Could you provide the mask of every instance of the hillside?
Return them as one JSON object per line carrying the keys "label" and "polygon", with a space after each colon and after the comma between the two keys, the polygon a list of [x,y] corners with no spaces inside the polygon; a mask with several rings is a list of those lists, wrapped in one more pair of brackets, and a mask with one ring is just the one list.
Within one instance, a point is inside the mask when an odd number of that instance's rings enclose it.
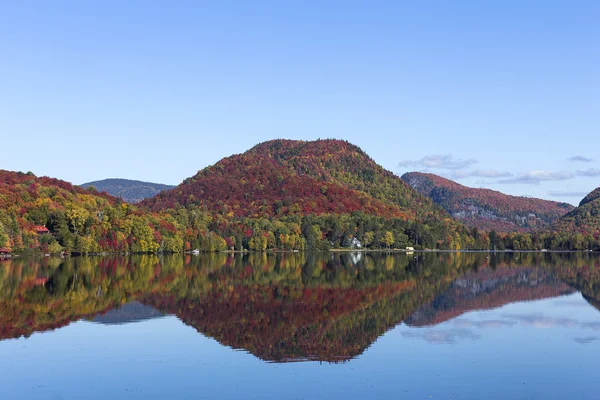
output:
{"label": "hillside", "polygon": [[198,204],[212,210],[233,213],[237,216],[267,216],[297,214],[350,213],[358,211],[388,217],[414,218],[428,213],[441,214],[432,205],[430,201],[417,194],[393,174],[379,166],[359,148],[347,142],[336,140],[321,140],[309,142],[290,140],[275,140],[259,144],[245,153],[225,158],[214,165],[204,169],[172,190],[164,192],[143,203],[154,210],[172,208],[178,205]]}
{"label": "hillside", "polygon": [[[298,141],[294,140],[274,140],[260,144],[244,153],[228,157],[202,170],[175,188],[143,201],[140,205],[156,212],[174,210],[183,205],[190,214],[206,213],[212,217],[210,228],[236,239],[236,246],[250,232],[260,231],[255,238],[255,247],[282,247],[279,237],[295,232],[306,240],[307,247],[311,248],[314,241],[327,245],[340,246],[351,237],[356,237],[369,247],[403,247],[409,244],[431,248],[462,248],[467,240],[465,229],[429,199],[415,191],[397,176],[378,165],[359,148],[347,142],[339,140]],[[273,221],[284,222],[287,227],[279,230]],[[241,231],[240,220],[249,230]],[[257,245],[263,238],[268,242]]]}
{"label": "hillside", "polygon": [[172,189],[175,186],[125,179],[105,179],[103,180],[85,183],[79,186],[84,188],[88,188],[92,186],[99,192],[106,192],[112,196],[120,198],[129,203],[136,203],[148,198],[152,197],[164,190]]}
{"label": "hillside", "polygon": [[0,170],[0,247],[16,252],[21,252],[33,250],[48,253],[59,253],[63,251],[78,253],[103,252],[135,252],[178,251],[183,250],[183,241],[180,233],[181,229],[171,216],[152,213],[143,213],[137,208],[107,194],[81,188],[57,179],[45,177],[37,177],[33,174]]}
{"label": "hillside", "polygon": [[572,205],[545,200],[508,195],[488,189],[470,188],[433,174],[416,172],[403,174],[402,179],[420,193],[430,198],[453,216],[469,226],[485,230],[495,230],[500,232],[527,231],[542,229],[548,227],[555,221],[573,209]]}
{"label": "hillside", "polygon": [[597,188],[589,194],[580,202],[579,206],[564,216],[554,224],[553,229],[558,232],[562,233],[571,232],[596,238],[600,237],[600,188]]}

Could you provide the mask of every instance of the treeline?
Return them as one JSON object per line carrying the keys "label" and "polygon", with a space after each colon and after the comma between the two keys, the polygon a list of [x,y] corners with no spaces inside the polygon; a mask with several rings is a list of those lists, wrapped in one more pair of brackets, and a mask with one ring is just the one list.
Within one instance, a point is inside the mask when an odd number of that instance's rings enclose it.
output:
{"label": "treeline", "polygon": [[500,250],[512,250],[516,251],[525,250],[543,250],[541,249],[554,250],[582,251],[589,250],[600,250],[600,236],[589,233],[587,234],[575,231],[567,232],[556,232],[548,231],[537,233],[505,233],[501,234],[491,230],[488,234],[482,234],[488,238],[482,241],[483,249]]}
{"label": "treeline", "polygon": [[36,252],[41,253],[178,253],[195,249],[205,252],[232,250],[267,251],[320,251],[342,248],[384,249],[412,247],[416,249],[473,250],[595,250],[600,249],[600,238],[598,234],[586,234],[573,230],[561,232],[523,233],[507,233],[485,232],[467,228],[449,217],[441,218],[439,213],[432,212],[416,218],[378,216],[363,212],[307,214],[300,213],[266,216],[237,216],[230,212],[211,211],[200,205],[191,204],[157,212],[125,203],[108,195],[75,187],[65,182],[48,178],[38,178],[31,174],[0,171],[0,247],[16,253]]}

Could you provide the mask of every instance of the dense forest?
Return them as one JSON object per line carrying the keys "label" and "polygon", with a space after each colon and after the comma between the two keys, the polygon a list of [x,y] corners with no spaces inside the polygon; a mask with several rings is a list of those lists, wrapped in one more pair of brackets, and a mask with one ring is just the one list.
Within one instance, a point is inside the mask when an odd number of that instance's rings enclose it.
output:
{"label": "dense forest", "polygon": [[578,235],[590,238],[600,236],[600,188],[597,188],[589,194],[580,202],[579,206],[570,212],[554,225],[554,230],[558,232],[574,232]]}
{"label": "dense forest", "polygon": [[196,249],[206,252],[231,250],[270,251],[324,250],[342,248],[383,249],[402,249],[406,248],[454,250],[469,249],[516,250],[562,249],[567,250],[592,250],[600,248],[600,240],[597,198],[590,194],[582,205],[568,214],[552,228],[530,232],[505,232],[468,227],[412,188],[397,176],[379,166],[357,147],[340,140],[298,141],[276,140],[263,143],[243,154],[231,156],[201,171],[178,186],[134,205],[91,187],[84,189],[59,180],[20,172],[0,171],[0,248],[3,252],[48,254],[133,253],[180,252]]}
{"label": "dense forest", "polygon": [[412,172],[403,174],[402,179],[420,193],[430,198],[453,216],[468,226],[488,231],[493,230],[500,232],[529,232],[546,228],[559,219],[574,208],[571,204],[526,197],[512,196],[488,189],[466,187],[455,182],[430,173]]}
{"label": "dense forest", "polygon": [[99,193],[91,189],[86,190],[63,181],[44,177],[39,178],[30,173],[18,173],[0,170],[0,247],[5,247],[15,252],[23,252],[34,251],[46,253],[59,253],[64,251],[73,253],[110,252],[155,252],[160,250],[177,252],[183,250],[184,244],[174,218],[169,215],[143,212],[139,209],[105,193]]}

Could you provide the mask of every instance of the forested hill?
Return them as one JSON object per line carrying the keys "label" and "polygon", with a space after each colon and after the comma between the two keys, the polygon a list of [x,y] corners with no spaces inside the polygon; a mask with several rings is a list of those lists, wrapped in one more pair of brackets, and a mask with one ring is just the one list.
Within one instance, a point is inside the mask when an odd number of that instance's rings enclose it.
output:
{"label": "forested hill", "polygon": [[163,190],[173,189],[175,186],[125,179],[105,179],[103,180],[85,183],[79,186],[84,188],[88,188],[92,186],[99,192],[105,192],[115,197],[118,197],[129,203],[136,203],[154,196]]}
{"label": "forested hill", "polygon": [[47,177],[38,177],[31,173],[15,172],[0,170],[0,246],[4,251],[21,252],[34,250],[46,253],[59,253],[63,251],[78,253],[103,252],[138,252],[183,251],[182,228],[178,227],[176,222],[170,215],[143,212],[133,205],[123,203],[121,199],[90,189],[84,189],[61,180]]}
{"label": "forested hill", "polygon": [[378,165],[358,147],[342,140],[299,141],[295,140],[274,140],[259,144],[246,152],[228,157],[202,170],[175,188],[143,201],[139,204],[155,212],[186,213],[196,219],[208,215],[210,219],[206,226],[237,246],[241,243],[253,250],[276,248],[297,249],[303,248],[348,247],[350,242],[358,240],[368,248],[415,246],[419,248],[465,248],[475,243],[468,229],[427,198],[414,190],[397,176]]}
{"label": "forested hill", "polygon": [[470,188],[433,174],[417,172],[403,174],[402,179],[420,193],[430,198],[437,204],[441,206],[453,216],[470,226],[485,230],[495,230],[500,232],[531,231],[546,228],[574,208],[570,204],[532,198],[512,196],[488,189]]}
{"label": "forested hill", "polygon": [[372,215],[409,219],[444,218],[444,213],[425,197],[413,190],[395,175],[379,166],[358,147],[341,140],[298,141],[294,140],[275,140],[259,144],[245,153],[225,158],[214,165],[204,169],[172,190],[164,192],[153,198],[145,200],[143,204],[154,210],[170,209],[180,205],[198,205],[225,215],[229,213],[237,217],[298,215],[331,213],[338,214],[348,214],[359,211]]}
{"label": "forested hill", "polygon": [[556,232],[563,233],[575,233],[578,240],[583,236],[588,238],[584,241],[589,241],[593,238],[600,238],[600,188],[597,188],[589,194],[580,202],[579,206],[567,214],[554,224],[553,228]]}

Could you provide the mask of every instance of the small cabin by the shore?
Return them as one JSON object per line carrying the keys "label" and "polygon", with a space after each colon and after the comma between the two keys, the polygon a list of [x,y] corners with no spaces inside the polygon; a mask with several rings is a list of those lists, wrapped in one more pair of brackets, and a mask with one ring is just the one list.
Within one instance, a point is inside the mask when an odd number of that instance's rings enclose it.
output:
{"label": "small cabin by the shore", "polygon": [[36,232],[38,235],[45,234],[47,234],[51,232],[44,226],[36,226],[35,228]]}
{"label": "small cabin by the shore", "polygon": [[6,248],[0,248],[0,257],[9,257],[11,255],[12,251],[10,249]]}
{"label": "small cabin by the shore", "polygon": [[406,250],[404,251],[409,252],[414,252],[414,247],[406,247]]}

